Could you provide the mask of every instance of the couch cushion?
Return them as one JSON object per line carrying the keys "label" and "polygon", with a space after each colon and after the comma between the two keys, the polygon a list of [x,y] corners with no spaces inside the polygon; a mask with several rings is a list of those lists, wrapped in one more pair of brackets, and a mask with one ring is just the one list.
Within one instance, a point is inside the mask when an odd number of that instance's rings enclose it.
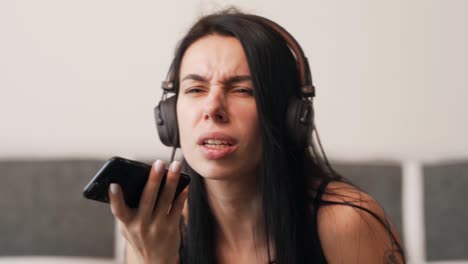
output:
{"label": "couch cushion", "polygon": [[6,258],[0,257],[0,264],[118,264],[117,260],[109,259],[98,258],[72,257],[4,257]]}
{"label": "couch cushion", "polygon": [[426,244],[427,260],[431,261],[436,260],[447,260],[468,259],[468,230],[467,226],[468,220],[468,206],[466,205],[468,201],[468,162],[456,162],[448,164],[433,164],[424,166],[423,170],[424,174],[424,202],[426,237]]}
{"label": "couch cushion", "polygon": [[384,209],[388,217],[395,226],[401,236],[402,234],[402,167],[398,164],[378,162],[347,163],[343,162],[335,162],[335,169],[354,184],[370,195],[379,202]]}
{"label": "couch cushion", "polygon": [[2,213],[0,220],[0,256],[36,255],[43,256],[69,256],[114,257],[114,221],[108,205],[87,200],[82,197],[82,191],[87,182],[91,179],[104,162],[100,160],[83,160],[31,161],[26,160],[22,161],[0,161],[0,169],[2,182],[0,186],[0,209]]}

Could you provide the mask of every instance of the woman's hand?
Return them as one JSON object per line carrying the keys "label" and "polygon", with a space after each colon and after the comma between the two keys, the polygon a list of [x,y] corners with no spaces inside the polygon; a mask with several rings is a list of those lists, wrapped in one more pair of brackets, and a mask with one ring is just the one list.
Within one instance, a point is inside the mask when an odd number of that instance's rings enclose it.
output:
{"label": "woman's hand", "polygon": [[129,209],[125,203],[121,189],[117,184],[111,184],[109,191],[110,202],[112,212],[119,221],[121,228],[121,232],[133,249],[143,263],[178,263],[179,259],[180,234],[179,225],[184,204],[188,194],[188,188],[181,192],[172,205],[172,202],[180,175],[181,167],[180,162],[175,161],[171,164],[166,181],[165,185],[161,191],[155,208],[155,203],[165,168],[164,161],[158,160],[153,165],[149,177],[142,195],[138,209]]}

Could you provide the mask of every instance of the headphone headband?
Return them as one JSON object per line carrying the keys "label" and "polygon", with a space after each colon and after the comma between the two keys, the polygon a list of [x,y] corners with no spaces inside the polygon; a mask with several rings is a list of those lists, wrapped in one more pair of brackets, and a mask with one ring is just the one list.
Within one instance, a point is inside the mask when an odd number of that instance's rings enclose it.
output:
{"label": "headphone headband", "polygon": [[[311,97],[315,97],[315,88],[312,83],[311,73],[307,57],[305,55],[301,47],[294,37],[286,30],[282,27],[276,23],[266,18],[260,16],[252,15],[251,16],[261,20],[263,24],[275,30],[286,41],[288,46],[292,51],[295,57],[301,83],[301,91],[302,96],[307,98]],[[175,62],[172,62],[165,81],[162,82],[162,89],[166,92],[175,92],[173,64]]]}
{"label": "headphone headband", "polygon": [[266,18],[259,16],[251,15],[256,18],[263,21],[263,23],[273,29],[279,34],[280,34],[287,43],[288,47],[293,51],[297,64],[300,79],[301,83],[301,92],[304,97],[315,97],[315,88],[312,83],[311,73],[307,57],[305,55],[301,47],[295,38],[286,30],[278,24]]}

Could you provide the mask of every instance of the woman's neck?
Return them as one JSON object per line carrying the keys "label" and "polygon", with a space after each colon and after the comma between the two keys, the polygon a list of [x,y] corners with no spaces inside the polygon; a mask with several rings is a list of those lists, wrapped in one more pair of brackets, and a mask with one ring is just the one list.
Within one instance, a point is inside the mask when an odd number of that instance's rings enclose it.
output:
{"label": "woman's neck", "polygon": [[233,252],[243,253],[247,250],[255,248],[265,244],[265,236],[264,231],[262,206],[261,197],[257,189],[256,177],[244,177],[245,180],[235,179],[237,180],[205,180],[205,184],[210,205],[212,211],[217,223],[216,241],[225,248]]}

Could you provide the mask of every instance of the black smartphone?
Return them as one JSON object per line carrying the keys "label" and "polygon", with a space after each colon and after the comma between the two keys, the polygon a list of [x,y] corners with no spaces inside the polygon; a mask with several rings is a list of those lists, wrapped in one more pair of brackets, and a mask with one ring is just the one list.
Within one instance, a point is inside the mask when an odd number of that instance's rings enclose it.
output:
{"label": "black smartphone", "polygon": [[[119,157],[112,157],[106,162],[84,189],[83,194],[85,198],[107,203],[109,203],[108,191],[110,183],[118,183],[123,191],[124,199],[127,205],[131,208],[138,208],[141,196],[147,181],[151,169],[150,165],[140,162]],[[174,198],[175,199],[190,182],[190,178],[186,173],[181,173]],[[166,168],[159,190],[163,189],[166,179],[168,170]]]}

